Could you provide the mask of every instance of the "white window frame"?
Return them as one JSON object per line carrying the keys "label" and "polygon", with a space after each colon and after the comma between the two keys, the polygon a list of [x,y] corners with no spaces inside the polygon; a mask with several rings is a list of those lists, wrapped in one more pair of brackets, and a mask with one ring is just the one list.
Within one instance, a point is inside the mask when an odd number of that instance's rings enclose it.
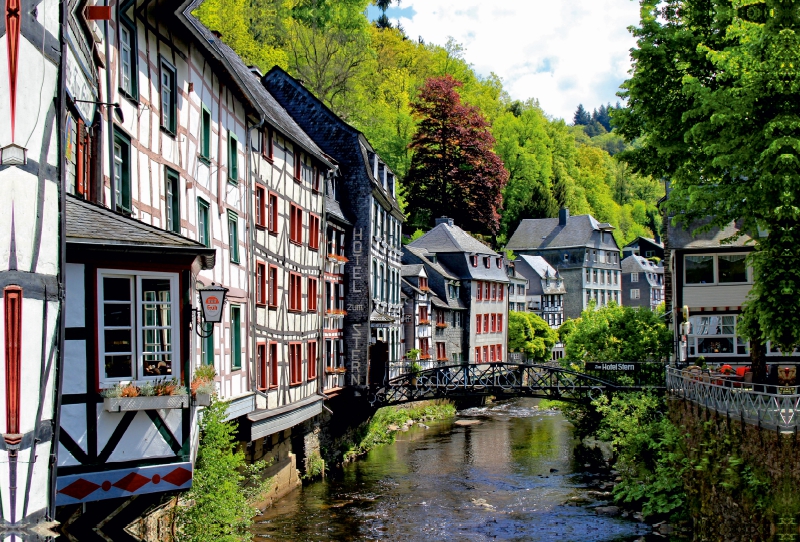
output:
{"label": "white window frame", "polygon": [[637,287],[637,289],[631,289],[630,292],[630,299],[634,300],[635,299],[640,299],[640,291]]}
{"label": "white window frame", "polygon": [[631,282],[639,282],[639,273],[637,272],[632,272],[631,275]]}
{"label": "white window frame", "polygon": [[[732,356],[741,357],[749,357],[749,341],[743,341],[744,349],[744,353],[738,353],[739,346],[738,325],[738,315],[734,314],[718,314],[706,315],[700,314],[689,317],[692,323],[688,340],[689,355],[693,357],[700,356],[709,357],[728,357]],[[719,324],[721,332],[723,326],[722,317],[733,317],[733,334],[728,333],[710,334],[698,334],[699,329],[696,322],[702,318],[716,318],[720,318]],[[714,338],[714,337],[726,339],[728,338],[732,339],[733,347],[733,352],[720,352],[716,353],[712,352],[699,353],[698,346],[698,339],[709,338]]]}
{"label": "white window frame", "polygon": [[[719,282],[719,256],[747,256],[749,253],[741,252],[734,252],[732,253],[713,253],[683,254],[683,277],[684,285],[692,287],[697,286],[724,286],[735,285],[752,284],[752,272],[750,267],[746,265],[746,280],[743,282]],[[713,281],[704,283],[688,283],[686,276],[687,265],[686,264],[686,258],[695,256],[708,257],[712,257],[713,277]]]}
{"label": "white window frame", "polygon": [[[117,383],[125,383],[137,381],[152,381],[164,379],[164,375],[145,376],[143,368],[144,346],[143,306],[145,302],[140,298],[142,279],[165,279],[170,281],[170,299],[172,343],[170,351],[164,353],[171,353],[171,378],[180,379],[180,346],[182,338],[180,324],[180,299],[178,273],[149,272],[147,271],[108,269],[97,269],[97,302],[96,306],[98,322],[98,378],[101,389],[111,387]],[[135,305],[132,315],[133,321],[130,326],[134,332],[132,339],[132,377],[105,377],[105,327],[103,306],[104,300],[103,277],[124,278],[133,279],[132,301]]]}

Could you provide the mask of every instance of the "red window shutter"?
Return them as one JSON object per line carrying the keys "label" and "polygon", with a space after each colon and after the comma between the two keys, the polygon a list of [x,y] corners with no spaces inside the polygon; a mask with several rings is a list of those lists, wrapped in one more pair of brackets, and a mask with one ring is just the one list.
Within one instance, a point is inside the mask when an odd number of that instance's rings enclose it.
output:
{"label": "red window shutter", "polygon": [[502,345],[497,345],[496,348],[496,361],[501,363],[503,358],[502,353]]}
{"label": "red window shutter", "polygon": [[482,333],[482,315],[478,314],[477,316],[476,314],[476,333]]}
{"label": "red window shutter", "polygon": [[268,388],[269,383],[268,374],[267,345],[264,343],[258,343],[257,348],[258,378],[258,386],[260,390],[264,390]]}
{"label": "red window shutter", "polygon": [[270,356],[269,360],[270,366],[270,387],[278,387],[278,347],[277,343],[273,342],[270,345]]}
{"label": "red window shutter", "polygon": [[488,346],[483,346],[483,358],[485,363],[488,363],[489,361],[489,357]]}
{"label": "red window shutter", "polygon": [[503,330],[503,314],[498,314],[497,316],[498,326],[497,324],[498,329],[497,330],[498,332],[502,332]]}
{"label": "red window shutter", "polygon": [[317,279],[309,277],[308,280],[308,299],[307,308],[308,312],[317,312],[317,298],[318,294],[317,289]]}
{"label": "red window shutter", "polygon": [[484,313],[483,318],[483,332],[488,334],[489,330],[489,315]]}
{"label": "red window shutter", "polygon": [[308,380],[313,380],[316,376],[317,354],[317,342],[309,342],[307,345],[308,357],[308,368],[307,372],[308,376]]}
{"label": "red window shutter", "polygon": [[481,363],[481,349],[480,347],[476,347],[475,350],[475,362],[477,363]]}
{"label": "red window shutter", "polygon": [[477,283],[477,301],[482,301],[483,297],[483,283],[479,281]]}
{"label": "red window shutter", "polygon": [[504,300],[504,295],[505,285],[501,285],[503,284],[499,285],[498,284],[499,296],[499,300],[502,301]]}
{"label": "red window shutter", "polygon": [[278,300],[278,270],[276,266],[269,266],[268,304],[271,306],[277,306]]}
{"label": "red window shutter", "polygon": [[485,283],[484,284],[484,297],[487,302],[490,298],[490,286],[488,282],[487,282]]}

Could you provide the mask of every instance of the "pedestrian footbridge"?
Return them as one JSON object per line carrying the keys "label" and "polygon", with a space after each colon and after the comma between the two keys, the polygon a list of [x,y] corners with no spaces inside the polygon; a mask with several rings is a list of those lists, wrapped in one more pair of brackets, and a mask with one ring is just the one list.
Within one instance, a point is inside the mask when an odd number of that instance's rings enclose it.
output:
{"label": "pedestrian footbridge", "polygon": [[370,404],[379,407],[416,401],[447,398],[460,399],[485,396],[506,397],[531,397],[573,402],[588,402],[603,395],[616,392],[652,390],[663,392],[665,388],[665,376],[666,364],[659,362],[587,362],[581,369],[563,367],[557,364],[536,364],[502,363],[475,364],[467,363],[412,370],[409,365],[399,368],[390,364],[383,384],[371,386],[369,397]]}

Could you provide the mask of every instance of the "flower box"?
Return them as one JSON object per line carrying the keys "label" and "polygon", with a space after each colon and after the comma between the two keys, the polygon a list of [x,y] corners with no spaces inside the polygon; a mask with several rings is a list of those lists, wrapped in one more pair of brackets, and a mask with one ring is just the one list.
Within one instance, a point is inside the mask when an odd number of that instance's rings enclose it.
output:
{"label": "flower box", "polygon": [[337,318],[346,316],[347,312],[345,310],[341,309],[333,309],[327,312],[327,316],[333,317]]}
{"label": "flower box", "polygon": [[150,396],[124,397],[104,398],[104,409],[109,412],[134,411],[164,409],[183,409],[188,408],[189,400],[189,395],[177,395],[173,396]]}
{"label": "flower box", "polygon": [[419,320],[419,325],[430,325],[430,320],[426,319],[423,319]]}
{"label": "flower box", "polygon": [[328,254],[328,259],[333,262],[340,263],[345,263],[349,261],[345,256],[336,254]]}
{"label": "flower box", "polygon": [[429,354],[422,354],[419,359],[422,360],[429,360],[431,359],[431,355]]}
{"label": "flower box", "polygon": [[448,324],[446,323],[437,323],[436,326],[437,329],[443,329],[448,327]]}
{"label": "flower box", "polygon": [[195,397],[195,401],[197,406],[210,406],[211,402],[211,393],[197,393]]}

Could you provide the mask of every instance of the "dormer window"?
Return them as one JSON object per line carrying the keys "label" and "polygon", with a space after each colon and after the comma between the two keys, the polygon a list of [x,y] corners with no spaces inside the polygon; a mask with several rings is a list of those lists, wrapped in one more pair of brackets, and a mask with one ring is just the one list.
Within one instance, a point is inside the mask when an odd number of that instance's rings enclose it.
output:
{"label": "dormer window", "polygon": [[489,269],[490,267],[490,258],[487,256],[485,256],[484,259],[484,264],[485,268]]}
{"label": "dormer window", "polygon": [[419,288],[422,290],[427,290],[428,288],[428,279],[425,277],[419,277]]}
{"label": "dormer window", "polygon": [[502,258],[499,258],[499,256],[496,260],[496,264],[498,269],[500,269],[502,265]]}
{"label": "dormer window", "polygon": [[474,254],[471,257],[471,262],[473,267],[477,267],[478,265],[478,256]]}
{"label": "dormer window", "polygon": [[568,263],[569,261],[569,254],[567,253],[565,253],[563,257],[565,263]]}

